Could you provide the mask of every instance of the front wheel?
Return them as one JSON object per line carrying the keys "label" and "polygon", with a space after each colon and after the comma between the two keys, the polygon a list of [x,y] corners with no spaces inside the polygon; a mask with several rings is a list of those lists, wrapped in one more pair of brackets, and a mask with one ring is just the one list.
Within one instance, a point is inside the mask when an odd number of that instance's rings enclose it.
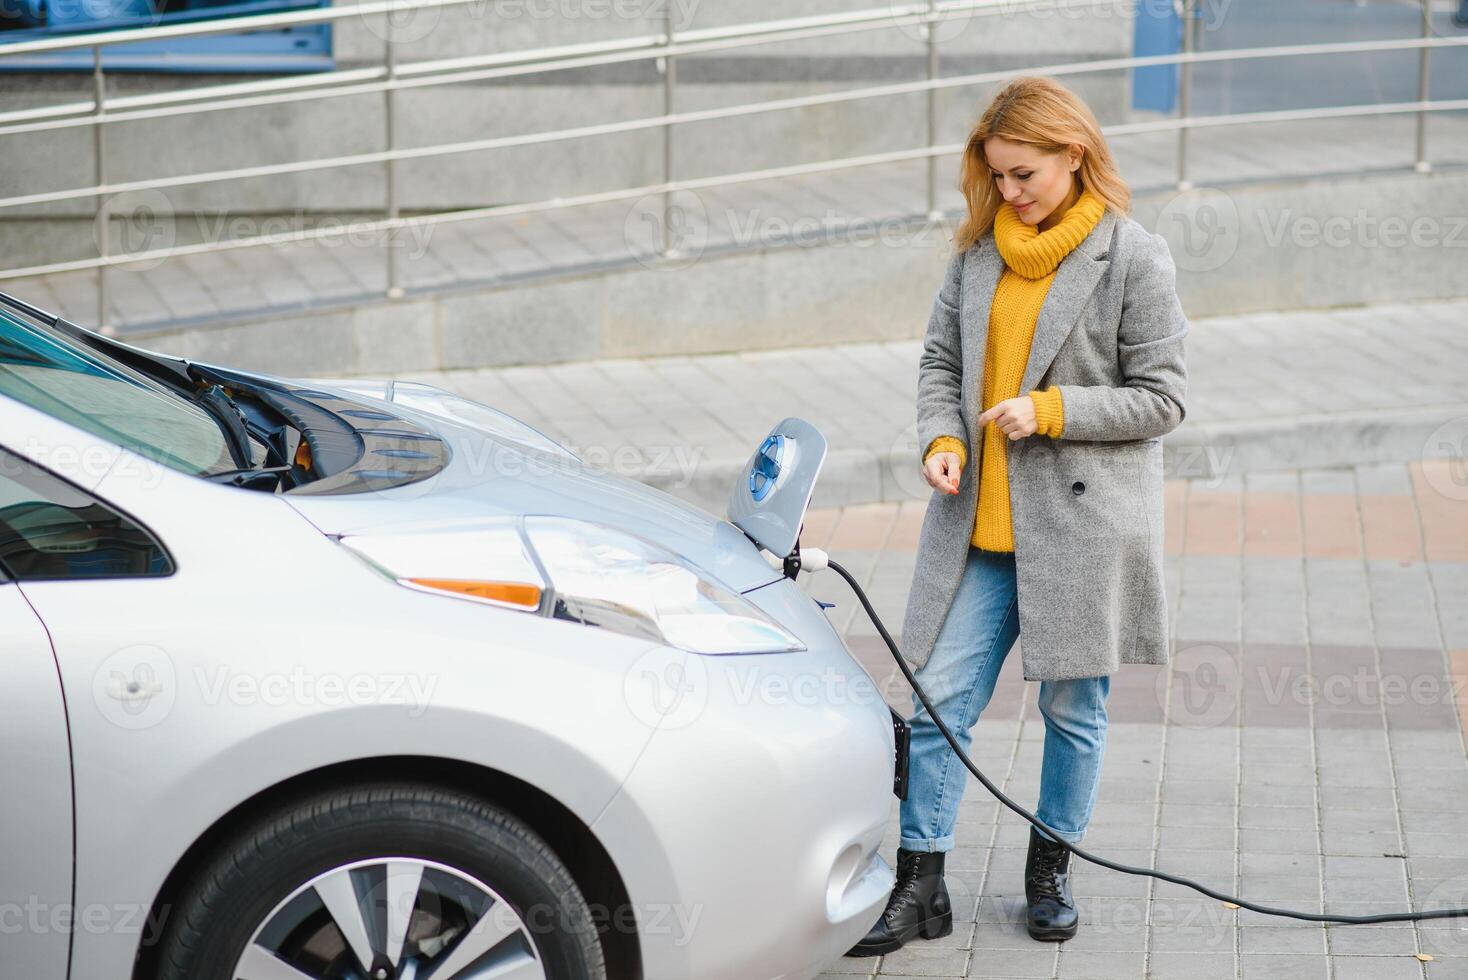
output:
{"label": "front wheel", "polygon": [[181,894],[155,958],[157,980],[451,980],[489,975],[501,980],[604,980],[606,973],[594,921],[582,893],[561,860],[539,835],[517,818],[475,797],[430,785],[389,783],[324,792],[284,806],[221,845]]}

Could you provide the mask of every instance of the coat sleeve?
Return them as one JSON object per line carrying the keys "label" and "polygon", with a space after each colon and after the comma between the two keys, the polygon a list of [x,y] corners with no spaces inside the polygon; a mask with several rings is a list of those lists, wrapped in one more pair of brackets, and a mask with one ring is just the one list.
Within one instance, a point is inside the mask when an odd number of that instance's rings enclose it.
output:
{"label": "coat sleeve", "polygon": [[934,299],[920,355],[917,400],[917,433],[920,452],[924,452],[939,437],[950,436],[966,443],[966,427],[960,414],[962,383],[962,361],[960,325],[960,287],[964,253],[955,251],[949,261],[942,284]]}
{"label": "coat sleeve", "polygon": [[1176,289],[1175,265],[1165,238],[1150,232],[1138,240],[1137,251],[1126,274],[1118,335],[1117,358],[1122,377],[1122,385],[1058,385],[1064,406],[1064,427],[1060,438],[1080,440],[1133,440],[1159,437],[1176,428],[1185,417],[1186,374],[1184,339],[1189,329]]}

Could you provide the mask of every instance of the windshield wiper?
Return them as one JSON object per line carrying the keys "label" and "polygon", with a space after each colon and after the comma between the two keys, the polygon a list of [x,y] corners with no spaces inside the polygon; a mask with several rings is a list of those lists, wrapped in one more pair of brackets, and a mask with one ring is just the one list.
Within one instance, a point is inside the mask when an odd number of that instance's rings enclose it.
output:
{"label": "windshield wiper", "polygon": [[195,396],[196,401],[216,417],[224,434],[234,463],[241,470],[254,469],[253,447],[244,416],[219,384],[212,384]]}
{"label": "windshield wiper", "polygon": [[[236,467],[247,470],[254,468],[253,447],[243,414],[218,384],[198,376],[193,365],[185,359],[152,353],[104,336],[59,317],[48,317],[52,327],[95,352],[120,362],[127,367],[199,404],[215,418],[223,431],[232,460]],[[209,386],[201,392],[197,389],[198,382],[207,382]]]}
{"label": "windshield wiper", "polygon": [[292,466],[277,466],[252,469],[231,470],[210,474],[205,478],[211,481],[252,490],[263,489],[274,490],[291,475]]}

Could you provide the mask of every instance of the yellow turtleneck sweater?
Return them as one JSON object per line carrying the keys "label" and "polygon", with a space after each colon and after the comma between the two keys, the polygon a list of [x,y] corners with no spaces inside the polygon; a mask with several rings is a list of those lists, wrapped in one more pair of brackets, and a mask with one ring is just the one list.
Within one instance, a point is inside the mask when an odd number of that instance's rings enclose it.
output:
{"label": "yellow turtleneck sweater", "polygon": [[[1025,223],[1008,203],[1001,204],[994,221],[994,240],[1006,267],[998,282],[991,306],[980,411],[1018,395],[1040,310],[1061,260],[1085,238],[1103,215],[1106,203],[1086,189],[1053,227],[1043,232]],[[971,544],[986,551],[1013,552],[1014,544],[1008,481],[1006,445],[1010,438],[992,421],[985,425],[975,525]],[[1058,438],[1065,424],[1060,389],[1054,386],[1026,393],[1035,402],[1037,434]],[[936,452],[953,451],[967,464],[965,441],[947,434],[934,439],[924,454],[924,462]]]}

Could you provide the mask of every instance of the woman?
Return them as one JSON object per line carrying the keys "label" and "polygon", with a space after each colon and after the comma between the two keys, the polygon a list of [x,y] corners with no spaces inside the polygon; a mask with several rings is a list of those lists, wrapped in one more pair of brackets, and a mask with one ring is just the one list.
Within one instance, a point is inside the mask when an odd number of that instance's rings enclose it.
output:
{"label": "woman", "polygon": [[[1106,738],[1109,679],[1122,663],[1167,664],[1168,623],[1163,572],[1161,437],[1184,420],[1186,319],[1175,291],[1175,270],[1166,241],[1127,216],[1131,199],[1092,113],[1074,93],[1047,77],[1021,77],[1000,91],[968,137],[960,181],[969,209],[931,313],[920,360],[918,426],[925,479],[934,489],[923,524],[903,633],[904,658],[965,751],[1009,650],[1021,633],[1024,677],[1040,682],[1039,707],[1046,727],[1037,816],[1067,842],[1081,841],[1095,803]],[[908,798],[901,804],[896,886],[881,919],[849,955],[875,955],[897,949],[916,936],[937,938],[951,933],[953,913],[942,874],[968,772],[914,696]],[[1064,940],[1076,934],[1078,923],[1064,846],[1032,827],[1025,871],[1028,931],[1037,940]]]}

